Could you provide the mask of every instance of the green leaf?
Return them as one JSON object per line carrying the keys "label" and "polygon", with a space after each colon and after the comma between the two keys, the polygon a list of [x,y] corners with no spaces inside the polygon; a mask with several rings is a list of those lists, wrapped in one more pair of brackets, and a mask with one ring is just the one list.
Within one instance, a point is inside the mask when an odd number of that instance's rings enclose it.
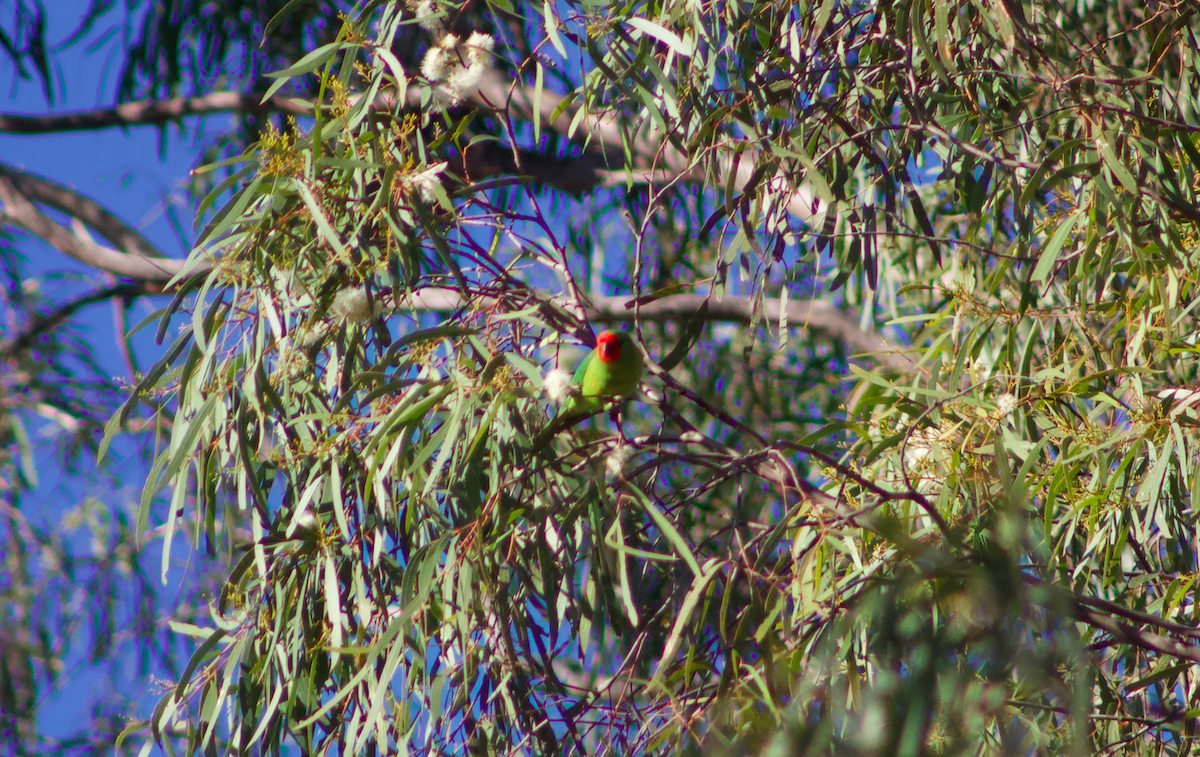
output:
{"label": "green leaf", "polygon": [[567,56],[566,50],[558,31],[559,20],[555,12],[553,3],[549,0],[545,0],[543,6],[542,13],[544,21],[544,26],[548,40],[561,57],[565,59]]}
{"label": "green leaf", "polygon": [[628,486],[629,490],[635,493],[635,500],[650,517],[663,535],[674,548],[676,553],[688,566],[695,576],[701,574],[700,567],[692,550],[687,541],[670,520],[638,487]]}
{"label": "green leaf", "polygon": [[678,54],[686,58],[691,58],[695,51],[693,45],[687,43],[675,33],[657,23],[641,17],[631,17],[626,21],[629,25],[665,44]]}
{"label": "green leaf", "polygon": [[692,616],[700,600],[704,595],[711,582],[719,573],[724,561],[716,556],[708,559],[701,570],[695,574],[692,584],[685,596],[663,649],[656,671],[649,685],[650,689],[660,684],[665,671],[677,653],[683,634],[691,622]]}
{"label": "green leaf", "polygon": [[1079,221],[1086,215],[1085,210],[1076,210],[1069,214],[1060,224],[1051,238],[1043,249],[1032,275],[1032,280],[1040,283],[1045,281],[1055,269],[1061,249]]}

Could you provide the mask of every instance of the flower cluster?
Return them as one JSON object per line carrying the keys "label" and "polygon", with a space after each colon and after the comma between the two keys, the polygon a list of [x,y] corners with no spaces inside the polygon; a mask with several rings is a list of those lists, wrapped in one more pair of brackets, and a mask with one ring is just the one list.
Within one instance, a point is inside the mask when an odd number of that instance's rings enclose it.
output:
{"label": "flower cluster", "polygon": [[436,112],[455,106],[476,93],[484,73],[490,64],[495,40],[489,35],[475,31],[466,41],[449,32],[435,45],[429,49],[422,63],[421,72],[433,87],[433,100],[430,105],[430,110]]}
{"label": "flower cluster", "polygon": [[570,373],[562,369],[554,369],[544,378],[543,388],[547,396],[552,402],[560,403],[566,400],[571,394],[573,377]]}
{"label": "flower cluster", "polygon": [[424,170],[405,177],[402,181],[403,185],[410,189],[418,197],[426,203],[433,204],[437,202],[437,195],[434,187],[440,183],[440,176],[447,166],[447,162],[443,161],[428,167]]}
{"label": "flower cluster", "polygon": [[337,293],[329,309],[330,316],[337,322],[364,323],[368,321],[373,317],[388,310],[389,304],[379,298],[375,298],[373,307],[365,289],[356,287],[345,287]]}
{"label": "flower cluster", "polygon": [[623,477],[626,464],[633,455],[634,451],[632,447],[622,444],[616,448],[607,456],[605,465],[606,469],[606,476],[613,479]]}

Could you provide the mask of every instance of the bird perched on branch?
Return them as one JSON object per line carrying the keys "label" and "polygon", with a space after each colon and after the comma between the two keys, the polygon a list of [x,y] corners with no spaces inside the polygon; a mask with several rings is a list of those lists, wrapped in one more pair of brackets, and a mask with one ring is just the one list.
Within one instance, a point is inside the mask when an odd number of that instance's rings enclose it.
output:
{"label": "bird perched on branch", "polygon": [[[555,434],[601,411],[610,401],[623,399],[636,389],[643,371],[643,357],[630,335],[622,332],[606,331],[598,335],[596,347],[581,361],[564,393],[565,397],[554,419],[538,436],[533,445],[534,452],[542,448]],[[550,391],[552,398],[556,392]]]}

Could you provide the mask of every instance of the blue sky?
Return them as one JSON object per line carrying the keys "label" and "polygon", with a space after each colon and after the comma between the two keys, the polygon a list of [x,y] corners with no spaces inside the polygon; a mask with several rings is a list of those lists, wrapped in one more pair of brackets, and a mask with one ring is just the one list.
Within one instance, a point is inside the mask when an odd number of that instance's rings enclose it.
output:
{"label": "blue sky", "polygon": [[[0,135],[0,161],[48,178],[96,200],[140,230],[168,256],[181,257],[188,250],[163,210],[173,197],[182,199],[182,185],[196,159],[197,148],[190,137],[171,126],[164,142],[156,129],[113,130],[32,136]],[[48,103],[40,81],[17,81],[9,74],[5,113],[41,114],[91,109],[113,105],[121,39],[113,36],[97,51],[88,53],[86,42],[54,53],[54,103]],[[135,499],[146,471],[132,458],[119,465],[118,475],[126,490],[112,492],[107,478],[68,474],[60,468],[56,454],[50,449],[38,457],[39,487],[22,501],[23,512],[36,523],[47,523],[89,495],[112,507]],[[107,688],[127,686],[135,671],[130,669],[122,682],[105,680],[101,672],[88,669],[80,653],[88,650],[85,637],[74,642],[75,651],[54,691],[44,690],[38,729],[50,738],[67,736],[88,723],[90,706]],[[107,279],[39,242],[23,239],[18,246],[26,274],[43,279],[43,290],[58,299],[67,291],[89,291],[109,285]],[[113,376],[128,374],[116,348],[112,307],[106,303],[90,306],[75,319],[85,325],[102,367]],[[48,37],[56,45],[70,36],[89,4],[88,0],[54,0],[48,3]],[[142,370],[154,362],[161,348],[154,344],[152,328],[137,339],[137,356]],[[163,298],[143,298],[130,314],[130,326],[166,303]],[[189,234],[192,214],[183,204],[178,209]],[[68,274],[67,281],[55,280],[59,274]]]}

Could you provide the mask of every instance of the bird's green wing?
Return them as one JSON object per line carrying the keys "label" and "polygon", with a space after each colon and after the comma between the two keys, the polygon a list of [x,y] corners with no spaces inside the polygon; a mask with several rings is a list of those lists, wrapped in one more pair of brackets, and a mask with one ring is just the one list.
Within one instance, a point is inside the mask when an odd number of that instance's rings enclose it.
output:
{"label": "bird's green wing", "polygon": [[563,404],[556,416],[558,419],[575,418],[582,418],[600,411],[602,409],[593,392],[589,392],[586,388],[587,384],[593,380],[589,377],[589,373],[594,373],[594,366],[603,366],[595,357],[594,349],[586,355],[580,362],[573,376],[572,385],[574,392]]}
{"label": "bird's green wing", "polygon": [[586,374],[589,366],[595,358],[595,349],[588,352],[578,365],[573,376],[572,384],[577,387],[581,387],[583,383],[585,374]]}

